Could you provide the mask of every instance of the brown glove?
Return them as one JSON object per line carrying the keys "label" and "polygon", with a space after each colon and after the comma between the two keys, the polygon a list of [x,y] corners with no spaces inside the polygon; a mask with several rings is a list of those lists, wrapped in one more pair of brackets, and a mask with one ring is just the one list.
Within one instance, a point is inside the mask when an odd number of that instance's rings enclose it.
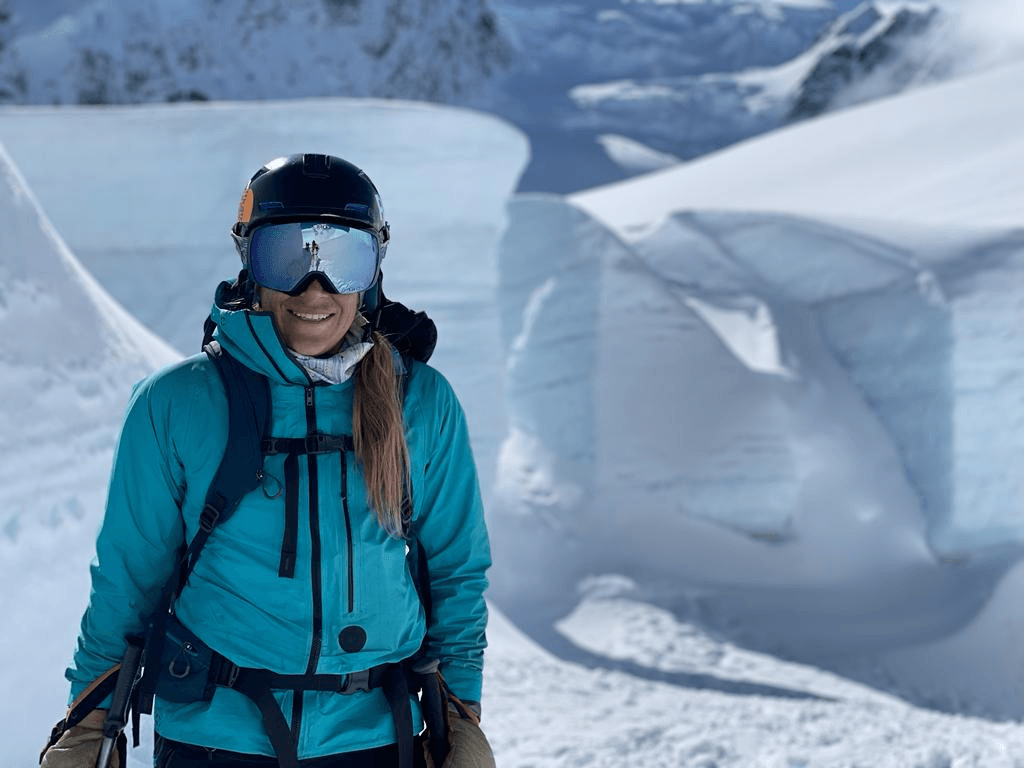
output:
{"label": "brown glove", "polygon": [[[496,768],[495,760],[490,746],[479,725],[479,717],[459,700],[452,697],[449,702],[447,717],[448,724],[447,733],[450,750],[441,768]],[[428,768],[436,768],[425,744],[424,751]]]}
{"label": "brown glove", "polygon": [[[105,709],[95,709],[74,726],[64,731],[57,741],[46,749],[41,756],[40,768],[95,768],[99,754],[103,737],[102,729],[107,713]],[[125,749],[125,738],[122,733],[118,739],[117,747],[112,751],[109,764],[110,768],[120,768],[123,764],[121,757]]]}

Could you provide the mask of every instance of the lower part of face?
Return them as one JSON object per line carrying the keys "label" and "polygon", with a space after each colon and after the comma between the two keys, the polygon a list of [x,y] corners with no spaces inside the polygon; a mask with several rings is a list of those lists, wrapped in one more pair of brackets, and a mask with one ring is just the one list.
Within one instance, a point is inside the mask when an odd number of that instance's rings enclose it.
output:
{"label": "lower part of face", "polygon": [[360,301],[359,294],[340,294],[327,292],[318,280],[313,280],[303,292],[297,296],[259,287],[259,308],[272,314],[278,330],[286,346],[299,354],[311,356],[328,356],[338,351],[346,334],[354,321]]}

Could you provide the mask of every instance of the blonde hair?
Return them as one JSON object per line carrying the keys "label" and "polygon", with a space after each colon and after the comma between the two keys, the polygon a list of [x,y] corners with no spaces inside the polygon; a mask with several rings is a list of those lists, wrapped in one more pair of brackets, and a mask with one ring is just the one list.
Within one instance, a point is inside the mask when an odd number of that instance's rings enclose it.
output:
{"label": "blonde hair", "polygon": [[404,536],[409,510],[402,509],[410,479],[408,446],[406,441],[401,399],[399,373],[396,369],[393,348],[383,335],[375,330],[372,334],[373,346],[360,363],[356,376],[352,422],[355,453],[362,466],[370,502],[382,527],[389,535],[399,538]]}

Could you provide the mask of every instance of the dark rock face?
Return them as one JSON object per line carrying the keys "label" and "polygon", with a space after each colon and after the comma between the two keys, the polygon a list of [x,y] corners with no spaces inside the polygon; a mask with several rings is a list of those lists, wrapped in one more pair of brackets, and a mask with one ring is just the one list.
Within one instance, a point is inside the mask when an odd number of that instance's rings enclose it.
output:
{"label": "dark rock face", "polygon": [[905,89],[920,74],[922,67],[908,52],[908,48],[934,26],[940,15],[937,8],[922,10],[903,8],[886,20],[874,4],[865,4],[851,14],[840,19],[829,34],[835,41],[835,47],[821,58],[802,83],[788,117],[792,121],[818,116],[835,107],[839,101],[845,106],[867,98],[850,97],[850,89],[871,77],[885,78],[874,90],[879,95],[889,95]]}
{"label": "dark rock face", "polygon": [[114,0],[103,5],[89,4],[60,15],[31,12],[0,0],[0,104],[120,104],[185,101],[352,96],[415,99],[463,105],[488,90],[489,84],[511,61],[510,47],[486,0],[388,0],[377,3],[351,0],[197,0],[176,3],[173,10],[155,0]]}

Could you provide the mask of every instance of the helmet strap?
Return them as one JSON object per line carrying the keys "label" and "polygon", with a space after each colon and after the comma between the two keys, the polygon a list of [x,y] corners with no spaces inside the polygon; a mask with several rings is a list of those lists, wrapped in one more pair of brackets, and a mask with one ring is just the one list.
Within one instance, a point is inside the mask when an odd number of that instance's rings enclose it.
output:
{"label": "helmet strap", "polygon": [[247,268],[243,268],[239,273],[232,288],[237,299],[242,299],[249,308],[254,307],[258,302],[258,289]]}
{"label": "helmet strap", "polygon": [[364,292],[360,309],[361,314],[367,319],[371,330],[377,330],[381,310],[385,302],[382,289],[382,284],[383,276],[382,272],[378,272],[378,277],[374,284]]}

